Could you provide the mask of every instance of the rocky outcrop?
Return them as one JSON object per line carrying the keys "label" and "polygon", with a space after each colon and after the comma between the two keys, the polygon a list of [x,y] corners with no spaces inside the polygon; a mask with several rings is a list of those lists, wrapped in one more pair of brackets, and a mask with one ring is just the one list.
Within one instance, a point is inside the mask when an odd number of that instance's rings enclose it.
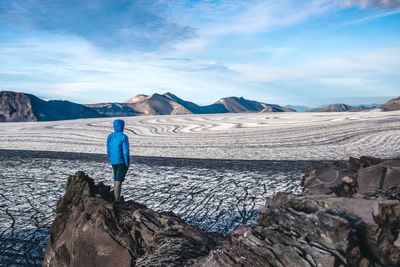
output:
{"label": "rocky outcrop", "polygon": [[382,106],[382,109],[385,111],[393,111],[400,110],[400,97],[396,98],[390,100]]}
{"label": "rocky outcrop", "polygon": [[95,185],[93,180],[80,171],[68,178],[65,195],[57,203],[57,216],[52,225],[50,236],[43,266],[181,266],[189,263],[198,257],[206,255],[215,246],[222,235],[203,232],[196,227],[188,225],[181,219],[172,213],[157,213],[136,202],[130,201],[118,203],[113,202],[113,194],[108,186],[101,184]]}
{"label": "rocky outcrop", "polygon": [[[264,210],[252,226],[242,226],[231,233],[230,239],[225,241],[219,248],[212,251],[206,256],[196,261],[194,266],[375,266],[400,266],[400,191],[399,186],[400,174],[392,172],[400,164],[400,160],[385,160],[369,157],[361,157],[360,159],[352,158],[346,164],[338,162],[327,164],[319,163],[312,166],[306,171],[302,184],[304,193],[300,195],[280,194],[268,201]],[[388,177],[386,172],[371,172],[375,176],[368,176],[368,181],[378,181],[375,187],[364,188],[364,172],[370,168],[385,169],[391,169]],[[389,178],[390,183],[381,182]]]}
{"label": "rocky outcrop", "polygon": [[356,158],[350,158],[347,164],[337,162],[328,164],[320,163],[315,163],[306,170],[302,180],[303,192],[311,194],[329,194],[333,193],[339,196],[345,196],[350,197],[355,193],[374,195],[379,191],[400,187],[400,159],[384,160],[377,158],[364,156],[358,159]]}
{"label": "rocky outcrop", "polygon": [[373,266],[377,264],[387,266],[398,266],[400,262],[400,251],[398,242],[400,215],[400,201],[388,200],[378,200],[346,198],[325,195],[303,196],[296,197],[284,194],[279,194],[268,205],[266,211],[259,216],[253,226],[244,226],[237,229],[231,234],[231,240],[223,243],[221,247],[213,251],[207,256],[197,261],[194,266]]}
{"label": "rocky outcrop", "polygon": [[18,93],[7,91],[2,91],[0,94],[0,122],[4,122],[27,121],[37,121],[37,118],[33,111],[32,106],[31,99],[26,95],[22,93]]}
{"label": "rocky outcrop", "polygon": [[277,266],[400,266],[400,176],[397,169],[400,165],[400,159],[386,160],[370,157],[352,158],[346,163],[341,162],[321,164],[315,164],[306,171],[302,184],[304,193],[297,195],[280,193],[268,201],[261,213],[252,225],[243,225],[232,232],[229,237],[223,239],[221,235],[204,232],[193,226],[188,225],[181,219],[172,213],[168,212],[157,213],[136,202],[129,201],[119,204],[113,203],[113,195],[109,188],[101,183],[97,185],[83,173],[79,172],[69,178],[65,195],[57,204],[57,217],[53,223],[43,266],[96,266]]}
{"label": "rocky outcrop", "polygon": [[0,91],[0,122],[36,121],[46,121],[63,120],[83,118],[91,118],[102,117],[98,112],[86,106],[67,101],[61,101],[55,100],[49,101],[45,101],[33,95],[22,93],[7,91]]}

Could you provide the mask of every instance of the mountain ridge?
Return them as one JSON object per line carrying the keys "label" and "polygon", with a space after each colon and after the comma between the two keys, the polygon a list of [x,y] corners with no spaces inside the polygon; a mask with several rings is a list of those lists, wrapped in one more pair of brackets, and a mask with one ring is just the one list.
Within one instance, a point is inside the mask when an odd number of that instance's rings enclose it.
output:
{"label": "mountain ridge", "polygon": [[[37,121],[45,121],[64,120],[86,118],[109,117],[139,116],[152,115],[171,115],[204,114],[241,113],[289,112],[296,112],[295,108],[284,107],[274,104],[269,104],[234,96],[222,98],[212,104],[201,106],[193,102],[184,100],[169,92],[162,94],[155,93],[151,95],[139,94],[122,102],[111,102],[91,104],[78,104],[73,102],[62,100],[53,100],[45,101],[31,94],[9,91],[0,91],[0,122]],[[316,108],[306,111],[320,112],[359,111],[375,107],[375,105],[352,106],[344,104],[334,104],[323,108]],[[383,106],[383,110],[387,111],[400,109],[400,97],[389,101]]]}

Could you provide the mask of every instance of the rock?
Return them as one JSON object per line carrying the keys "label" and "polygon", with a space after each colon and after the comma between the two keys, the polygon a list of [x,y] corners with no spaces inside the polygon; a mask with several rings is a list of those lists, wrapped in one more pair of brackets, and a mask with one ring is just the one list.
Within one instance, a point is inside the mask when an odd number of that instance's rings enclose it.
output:
{"label": "rock", "polygon": [[342,178],[342,182],[350,184],[355,184],[355,179],[351,178],[347,176],[345,176]]}
{"label": "rock", "polygon": [[386,189],[395,187],[399,187],[400,185],[400,167],[388,167],[386,171],[386,174],[383,183],[383,187],[381,188]]}
{"label": "rock", "polygon": [[379,158],[367,156],[361,156],[359,160],[361,164],[360,168],[366,168],[371,166],[376,165],[385,161]]}
{"label": "rock", "polygon": [[357,180],[359,188],[365,190],[371,190],[382,189],[383,187],[383,183],[385,175],[386,177],[387,168],[383,166],[376,165],[365,168],[359,171],[357,176]]}
{"label": "rock", "polygon": [[43,266],[181,266],[201,256],[205,256],[211,249],[215,247],[222,236],[218,234],[203,232],[196,227],[187,225],[182,219],[170,212],[157,213],[138,203],[131,201],[119,203],[113,203],[113,196],[109,187],[102,184],[95,185],[93,180],[80,171],[68,178],[65,194],[57,204],[57,216],[52,225],[50,235]]}
{"label": "rock", "polygon": [[383,189],[388,189],[398,187],[400,187],[400,160],[389,160],[385,161],[382,161],[375,165],[372,165],[363,169],[359,170],[357,175],[357,179],[359,190],[363,191],[367,191]]}
{"label": "rock", "polygon": [[[244,226],[231,233],[231,240],[223,243],[221,247],[213,250],[206,256],[196,260],[193,266],[373,266],[377,265],[396,266],[400,264],[400,250],[396,245],[397,235],[391,234],[396,231],[395,225],[388,224],[390,215],[397,216],[397,208],[400,201],[357,199],[323,195],[315,195],[288,197],[281,194],[269,203],[279,203],[279,206],[271,206],[259,216],[253,226]],[[378,217],[373,216],[374,206],[378,212]],[[381,217],[383,224],[374,220]]]}
{"label": "rock", "polygon": [[385,111],[393,111],[400,110],[400,97],[396,98],[390,100],[382,106],[382,109]]}
{"label": "rock", "polygon": [[353,171],[357,173],[360,168],[362,163],[361,163],[360,159],[352,157],[350,157],[346,164],[348,169]]}
{"label": "rock", "polygon": [[311,194],[325,194],[334,193],[340,196],[349,196],[353,194],[356,190],[356,184],[354,183],[356,174],[357,173],[346,168],[346,165],[336,162],[328,164],[324,163],[314,163],[306,170],[301,183],[304,192]]}
{"label": "rock", "polygon": [[57,217],[53,223],[43,266],[220,266],[396,266],[400,266],[400,188],[398,184],[398,160],[384,160],[367,157],[352,159],[347,163],[315,164],[307,170],[302,182],[304,192],[300,195],[281,193],[268,200],[265,207],[252,225],[243,225],[232,232],[228,238],[223,239],[222,235],[204,232],[196,227],[188,225],[180,218],[171,212],[155,212],[140,204],[132,201],[123,202],[119,204],[114,203],[110,188],[101,183],[97,185],[81,171],[69,177],[65,194],[57,205]]}

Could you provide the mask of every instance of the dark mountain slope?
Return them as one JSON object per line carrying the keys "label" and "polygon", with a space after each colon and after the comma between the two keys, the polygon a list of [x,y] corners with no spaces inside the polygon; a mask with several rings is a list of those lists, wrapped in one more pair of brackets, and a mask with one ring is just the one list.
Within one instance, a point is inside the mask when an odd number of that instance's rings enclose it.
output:
{"label": "dark mountain slope", "polygon": [[12,122],[13,121],[44,121],[63,120],[83,118],[92,118],[101,117],[101,115],[96,111],[86,106],[67,101],[61,101],[55,100],[49,101],[45,101],[33,95],[23,93],[7,91],[0,91],[0,121]]}
{"label": "dark mountain slope", "polygon": [[228,98],[223,98],[217,101],[215,104],[222,104],[228,112],[234,113],[251,112],[293,112],[294,110],[287,108],[282,107],[278,105],[267,104],[255,101],[245,99],[242,97],[226,97]]}
{"label": "dark mountain slope", "polygon": [[381,108],[385,111],[393,111],[400,110],[400,97],[396,98],[390,100],[385,104]]}

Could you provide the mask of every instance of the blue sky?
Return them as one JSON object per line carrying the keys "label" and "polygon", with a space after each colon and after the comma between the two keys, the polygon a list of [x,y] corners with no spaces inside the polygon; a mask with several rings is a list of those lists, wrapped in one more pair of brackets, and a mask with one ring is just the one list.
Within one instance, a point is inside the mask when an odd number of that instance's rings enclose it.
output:
{"label": "blue sky", "polygon": [[10,90],[27,92],[46,99],[65,99],[80,103],[119,102],[141,93],[146,94],[171,92],[185,99],[201,104],[210,104],[222,97],[239,96],[269,103],[315,105],[338,102],[353,104],[382,103],[392,97],[400,95],[400,0],[312,0],[308,1],[292,0],[263,1],[257,0],[199,0],[195,1],[175,0],[64,0],[0,0],[0,90]]}

